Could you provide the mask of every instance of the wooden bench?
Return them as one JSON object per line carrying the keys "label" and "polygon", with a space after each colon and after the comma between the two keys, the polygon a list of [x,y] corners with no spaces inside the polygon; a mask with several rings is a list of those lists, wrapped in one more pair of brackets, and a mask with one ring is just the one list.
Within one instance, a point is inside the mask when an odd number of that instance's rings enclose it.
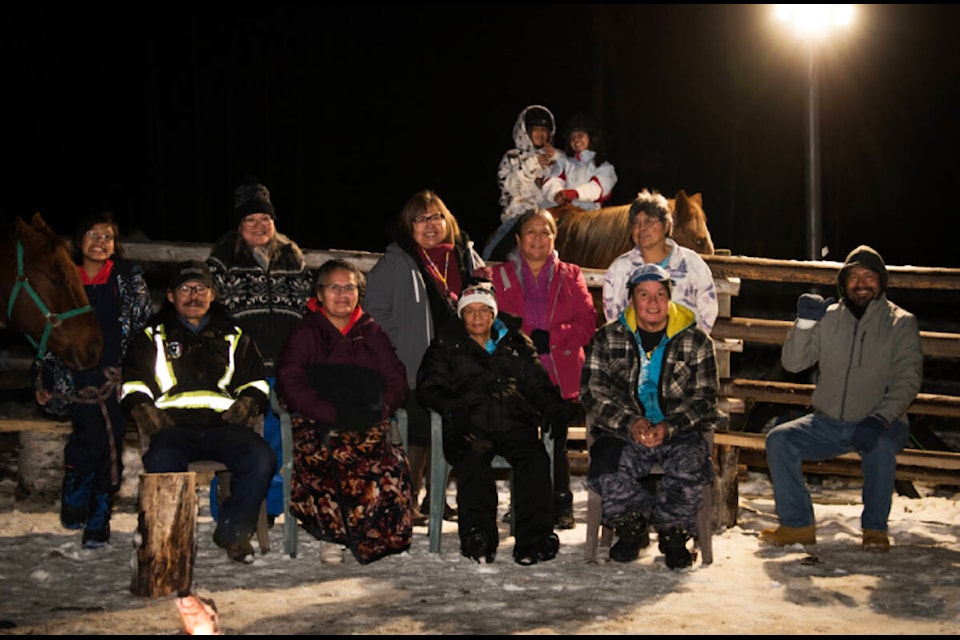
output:
{"label": "wooden bench", "polygon": [[[765,434],[759,433],[728,431],[716,431],[714,441],[714,457],[717,463],[718,475],[715,484],[715,523],[724,528],[735,526],[738,509],[738,490],[739,470],[743,465],[766,468],[765,445]],[[960,453],[905,448],[897,457],[896,479],[904,481],[921,481],[960,487]],[[804,473],[821,475],[861,477],[860,455],[850,452],[828,460],[803,463]]]}

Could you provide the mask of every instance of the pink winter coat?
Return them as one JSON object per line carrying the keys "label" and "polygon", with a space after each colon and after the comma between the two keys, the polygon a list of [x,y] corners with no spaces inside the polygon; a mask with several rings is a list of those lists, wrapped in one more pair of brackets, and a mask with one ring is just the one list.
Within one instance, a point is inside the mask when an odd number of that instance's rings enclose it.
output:
{"label": "pink winter coat", "polygon": [[[553,266],[554,272],[550,281],[548,291],[547,327],[541,327],[550,333],[550,353],[539,356],[553,383],[558,385],[564,399],[575,399],[579,397],[580,377],[585,358],[584,347],[594,334],[597,324],[597,314],[593,300],[579,266],[554,259]],[[528,324],[522,281],[520,274],[522,257],[516,256],[511,260],[492,266],[492,280],[495,285],[499,309],[523,318],[522,331],[528,335],[537,327]]]}

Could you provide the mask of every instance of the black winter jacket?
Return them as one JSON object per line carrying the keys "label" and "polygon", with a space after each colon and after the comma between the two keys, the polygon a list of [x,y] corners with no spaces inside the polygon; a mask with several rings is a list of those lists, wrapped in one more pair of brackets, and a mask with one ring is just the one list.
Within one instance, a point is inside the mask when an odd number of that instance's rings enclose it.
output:
{"label": "black winter jacket", "polygon": [[[261,415],[268,406],[268,390],[263,361],[256,343],[236,326],[220,304],[213,302],[209,312],[210,322],[198,333],[194,333],[179,320],[172,304],[166,302],[161,309],[133,339],[124,361],[121,407],[128,416],[134,406],[143,402],[151,402],[160,406],[170,399],[180,397],[186,405],[199,392],[211,399],[196,402],[203,408],[164,408],[176,424],[191,424],[201,428],[223,424],[220,414],[235,400],[242,396],[249,396],[255,401]],[[158,376],[156,367],[159,362],[169,368],[173,387],[165,388],[165,377]],[[164,333],[163,353],[159,354],[151,334]]]}
{"label": "black winter jacket", "polygon": [[471,338],[459,318],[453,318],[444,325],[426,352],[418,372],[417,396],[422,405],[443,415],[457,402],[465,403],[471,417],[471,432],[477,435],[494,434],[502,430],[539,426],[541,416],[551,408],[564,406],[558,389],[551,381],[530,338],[521,332],[521,318],[501,311],[492,331],[497,334],[498,325],[505,326],[507,332],[499,339],[492,355]]}

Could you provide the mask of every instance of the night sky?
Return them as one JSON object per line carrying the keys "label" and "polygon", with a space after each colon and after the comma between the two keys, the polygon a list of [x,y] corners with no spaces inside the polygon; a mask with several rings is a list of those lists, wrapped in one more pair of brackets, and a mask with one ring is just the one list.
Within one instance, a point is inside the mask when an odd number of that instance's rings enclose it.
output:
{"label": "night sky", "polygon": [[[520,109],[533,102],[549,106],[561,125],[577,111],[591,112],[601,120],[607,153],[620,177],[609,204],[626,204],[641,188],[702,193],[716,246],[744,255],[804,259],[806,209],[804,163],[807,64],[806,51],[773,22],[770,5],[468,5],[399,7],[374,5],[8,5],[3,47],[7,217],[41,212],[61,233],[70,234],[78,218],[102,206],[116,211],[124,233],[139,229],[155,240],[209,242],[234,225],[230,195],[244,175],[256,175],[271,189],[280,229],[306,248],[383,251],[386,233],[408,196],[425,187],[436,189],[478,245],[499,223],[496,171],[501,155],[512,145],[511,128]],[[960,178],[959,7],[946,5],[860,5],[855,29],[829,44],[820,55],[823,228],[828,260],[839,260],[858,243],[872,243],[891,264],[957,267],[956,228],[955,186]]]}

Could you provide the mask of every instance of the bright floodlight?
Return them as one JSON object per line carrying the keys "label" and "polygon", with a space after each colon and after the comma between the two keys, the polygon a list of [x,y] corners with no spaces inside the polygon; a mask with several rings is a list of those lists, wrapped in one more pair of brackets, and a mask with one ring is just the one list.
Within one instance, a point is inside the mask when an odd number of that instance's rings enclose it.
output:
{"label": "bright floodlight", "polygon": [[854,11],[854,5],[815,4],[817,5],[775,5],[775,15],[780,21],[788,24],[798,35],[817,38],[824,36],[834,27],[846,27],[852,22]]}

